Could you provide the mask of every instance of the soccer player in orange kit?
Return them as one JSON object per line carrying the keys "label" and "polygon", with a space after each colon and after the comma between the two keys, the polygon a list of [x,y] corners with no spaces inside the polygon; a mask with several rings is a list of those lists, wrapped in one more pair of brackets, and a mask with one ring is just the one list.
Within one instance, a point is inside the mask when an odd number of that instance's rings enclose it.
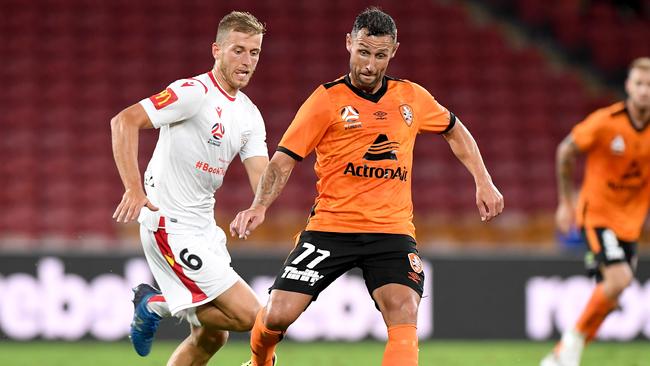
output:
{"label": "soccer player in orange kit", "polygon": [[318,194],[306,230],[302,232],[273,286],[268,303],[258,314],[251,336],[252,359],[246,365],[267,366],[275,364],[274,351],[284,332],[325,288],[346,271],[355,267],[361,268],[368,290],[388,327],[388,340],[383,359],[383,366],[414,366],[418,364],[417,313],[423,290],[424,273],[416,246],[411,195],[411,170],[415,137],[421,133],[438,133],[445,138],[456,155],[472,174],[476,183],[476,200],[482,220],[489,221],[503,210],[503,197],[492,182],[473,138],[456,116],[436,101],[427,90],[415,83],[384,76],[390,60],[398,49],[396,26],[392,18],[377,8],[370,8],[359,14],[345,42],[350,56],[350,73],[339,79],[319,86],[304,103],[284,135],[261,180],[253,203],[249,209],[239,213],[230,225],[231,234],[244,238],[264,220],[266,210],[283,189],[294,165],[315,150]]}
{"label": "soccer player in orange kit", "polygon": [[[565,332],[553,351],[542,360],[541,366],[579,366],[583,347],[594,338],[600,326],[610,312],[616,308],[621,294],[632,282],[637,261],[637,243],[650,203],[650,130],[648,126],[650,122],[650,58],[639,58],[632,62],[625,85],[627,100],[596,111],[575,127],[557,148],[557,164],[559,203],[556,214],[556,220],[559,230],[566,233],[574,222],[581,229],[595,262],[597,283],[587,304],[574,327]],[[576,207],[572,182],[575,159],[578,154],[586,154],[586,163],[581,190]]]}

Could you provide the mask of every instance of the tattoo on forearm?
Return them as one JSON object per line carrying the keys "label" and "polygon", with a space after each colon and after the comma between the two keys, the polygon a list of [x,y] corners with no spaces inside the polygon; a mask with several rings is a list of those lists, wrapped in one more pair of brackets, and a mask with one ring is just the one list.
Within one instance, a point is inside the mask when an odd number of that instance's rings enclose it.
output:
{"label": "tattoo on forearm", "polygon": [[268,208],[272,202],[277,198],[283,189],[290,175],[291,170],[284,171],[275,163],[271,162],[267,166],[260,180],[254,200],[254,205],[262,205]]}

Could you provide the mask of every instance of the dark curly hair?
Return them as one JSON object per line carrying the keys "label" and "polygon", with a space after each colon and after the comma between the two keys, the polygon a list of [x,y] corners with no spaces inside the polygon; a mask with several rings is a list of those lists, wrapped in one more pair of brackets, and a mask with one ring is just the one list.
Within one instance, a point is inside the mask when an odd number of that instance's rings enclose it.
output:
{"label": "dark curly hair", "polygon": [[351,33],[354,37],[361,29],[366,29],[368,36],[383,36],[388,35],[392,37],[395,42],[397,39],[397,30],[396,25],[391,16],[384,12],[380,8],[372,6],[366,9],[357,16],[354,23]]}

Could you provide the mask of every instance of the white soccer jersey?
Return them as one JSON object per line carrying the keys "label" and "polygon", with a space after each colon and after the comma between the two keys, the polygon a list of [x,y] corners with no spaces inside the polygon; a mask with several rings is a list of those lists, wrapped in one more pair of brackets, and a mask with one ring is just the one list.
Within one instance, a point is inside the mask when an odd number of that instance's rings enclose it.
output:
{"label": "white soccer jersey", "polygon": [[238,153],[242,161],[253,156],[268,156],[264,123],[260,112],[247,96],[240,91],[234,96],[230,96],[220,87],[212,71],[195,77],[176,81],[160,93],[140,101],[155,128],[160,128],[158,141],[144,176],[145,186],[148,197],[153,204],[160,208],[160,212],[155,214],[143,207],[138,221],[155,232],[157,228],[159,214],[165,216],[167,233],[188,232],[214,225],[214,193],[221,186],[228,166]]}

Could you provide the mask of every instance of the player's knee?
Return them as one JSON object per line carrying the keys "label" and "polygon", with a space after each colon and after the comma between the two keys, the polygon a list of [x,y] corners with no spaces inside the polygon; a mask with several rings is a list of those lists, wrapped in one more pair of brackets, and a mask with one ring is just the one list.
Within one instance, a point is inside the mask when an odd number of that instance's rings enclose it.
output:
{"label": "player's knee", "polygon": [[629,286],[630,286],[634,278],[632,271],[629,267],[617,267],[616,270],[611,270],[606,273],[604,280],[604,284],[605,290],[608,295],[613,297],[617,297]]}
{"label": "player's knee", "polygon": [[280,311],[278,307],[272,308],[271,306],[267,311],[264,316],[263,320],[266,327],[271,330],[278,331],[284,331],[295,321],[296,317],[290,312],[286,312]]}
{"label": "player's knee", "polygon": [[203,327],[193,327],[190,337],[191,345],[201,352],[195,352],[195,356],[197,357],[197,361],[203,361],[206,363],[227,341],[229,337],[229,332],[226,331]]}
{"label": "player's knee", "polygon": [[619,274],[619,275],[614,278],[615,283],[614,284],[615,289],[622,293],[628,286],[630,286],[633,280],[633,275],[630,271],[626,271]]}
{"label": "player's knee", "polygon": [[409,322],[417,320],[418,303],[412,296],[404,297],[394,296],[396,297],[389,297],[383,301],[384,313],[384,317],[395,322]]}
{"label": "player's knee", "polygon": [[227,341],[229,337],[229,332],[227,331],[217,330],[219,331],[213,331],[207,334],[206,341],[210,344],[217,348],[211,353],[215,352],[224,345]]}

